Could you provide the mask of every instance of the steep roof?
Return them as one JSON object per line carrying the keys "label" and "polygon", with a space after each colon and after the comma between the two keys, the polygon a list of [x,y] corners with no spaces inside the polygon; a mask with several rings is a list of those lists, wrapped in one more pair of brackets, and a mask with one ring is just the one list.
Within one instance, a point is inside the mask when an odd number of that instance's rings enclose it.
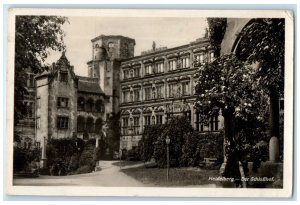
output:
{"label": "steep roof", "polygon": [[78,92],[93,93],[100,94],[104,94],[104,93],[100,87],[98,83],[98,78],[92,78],[80,76],[76,76],[78,79]]}

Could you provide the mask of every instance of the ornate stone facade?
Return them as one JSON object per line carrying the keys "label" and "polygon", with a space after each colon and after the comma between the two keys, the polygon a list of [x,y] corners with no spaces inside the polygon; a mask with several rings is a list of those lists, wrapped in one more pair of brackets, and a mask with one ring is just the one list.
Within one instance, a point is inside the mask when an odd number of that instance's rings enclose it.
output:
{"label": "ornate stone facade", "polygon": [[152,50],[143,53],[139,56],[121,61],[120,81],[121,91],[120,89],[121,102],[120,106],[121,114],[121,135],[120,150],[129,150],[138,146],[138,143],[142,136],[144,126],[152,124],[164,124],[170,116],[186,114],[192,126],[197,130],[202,132],[213,131],[218,131],[223,125],[223,120],[221,116],[213,116],[208,126],[200,123],[200,116],[193,107],[196,99],[194,86],[197,80],[197,70],[200,63],[214,61],[214,53],[209,43],[207,38],[201,38],[189,44],[170,49],[164,48],[155,48],[155,42]]}

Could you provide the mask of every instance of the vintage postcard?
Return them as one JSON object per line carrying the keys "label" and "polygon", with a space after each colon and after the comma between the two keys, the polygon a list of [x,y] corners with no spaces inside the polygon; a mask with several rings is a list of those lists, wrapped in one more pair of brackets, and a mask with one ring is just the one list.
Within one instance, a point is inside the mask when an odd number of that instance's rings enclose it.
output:
{"label": "vintage postcard", "polygon": [[275,10],[223,11],[187,10],[150,10],[144,9],[126,10],[96,9],[92,10],[68,9],[18,9],[9,10],[9,21],[7,61],[7,129],[6,190],[9,195],[116,196],[226,197],[291,197],[293,186],[293,118],[294,18],[291,11]]}

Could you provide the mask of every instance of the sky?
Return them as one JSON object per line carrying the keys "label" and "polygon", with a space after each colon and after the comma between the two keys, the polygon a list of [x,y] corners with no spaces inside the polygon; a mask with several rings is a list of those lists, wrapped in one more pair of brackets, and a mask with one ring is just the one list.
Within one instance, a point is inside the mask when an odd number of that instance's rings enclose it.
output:
{"label": "sky", "polygon": [[[167,18],[157,17],[73,17],[69,17],[69,23],[64,24],[63,29],[65,32],[66,55],[72,66],[73,64],[76,75],[87,76],[87,62],[92,59],[92,47],[91,40],[97,36],[102,35],[120,35],[132,38],[136,40],[135,51],[135,56],[139,56],[142,51],[151,50],[153,41],[156,41],[156,47],[166,47],[171,48],[189,43],[204,36],[205,30],[207,23],[205,18],[179,18],[171,17]],[[56,52],[52,52],[46,61],[47,65],[55,62],[60,58],[61,53]]]}

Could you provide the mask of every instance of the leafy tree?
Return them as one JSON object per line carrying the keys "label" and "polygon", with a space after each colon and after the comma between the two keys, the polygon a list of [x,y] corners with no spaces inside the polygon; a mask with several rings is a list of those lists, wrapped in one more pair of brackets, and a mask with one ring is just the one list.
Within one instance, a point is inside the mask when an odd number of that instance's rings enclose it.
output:
{"label": "leafy tree", "polygon": [[274,18],[270,19],[253,19],[242,31],[240,35],[241,39],[237,49],[238,58],[248,61],[250,63],[254,63],[258,64],[258,69],[255,75],[255,77],[260,86],[269,96],[270,107],[269,124],[270,137],[275,136],[280,136],[279,126],[279,97],[283,96],[284,86],[284,71],[285,37],[285,19]]}
{"label": "leafy tree", "polygon": [[120,146],[120,142],[121,130],[119,121],[120,119],[120,112],[118,113],[113,113],[107,120],[107,127],[108,127],[106,135],[107,135],[107,142],[108,146],[112,152],[113,153],[114,151],[118,151]]}
{"label": "leafy tree", "polygon": [[[210,117],[219,114],[220,109],[224,118],[224,130],[225,142],[227,146],[226,152],[228,159],[232,159],[234,164],[242,160],[240,151],[236,137],[237,126],[236,125],[238,119],[241,124],[250,124],[248,120],[259,120],[263,119],[260,110],[263,95],[259,92],[257,92],[259,85],[254,83],[253,76],[255,72],[255,67],[251,66],[240,60],[235,55],[225,55],[218,58],[214,62],[203,64],[199,70],[199,81],[197,82],[196,89],[198,96],[196,107],[202,114],[201,119],[204,123],[208,123]],[[231,169],[227,166],[225,168],[225,172]],[[238,157],[234,159],[230,156],[235,156]]]}
{"label": "leafy tree", "polygon": [[22,119],[23,115],[24,105],[22,101],[27,94],[28,96],[28,92],[26,88],[26,75],[23,74],[29,67],[35,73],[41,72],[44,68],[42,67],[42,63],[48,56],[50,50],[61,50],[65,49],[63,40],[64,34],[62,29],[62,25],[67,21],[67,17],[51,16],[16,16],[15,45],[15,113],[15,123],[18,123],[19,119]]}
{"label": "leafy tree", "polygon": [[224,37],[227,25],[227,19],[225,18],[207,18],[208,25],[209,29],[209,38],[212,45],[215,51],[215,56],[217,56],[218,57],[220,55],[221,45],[223,38]]}

